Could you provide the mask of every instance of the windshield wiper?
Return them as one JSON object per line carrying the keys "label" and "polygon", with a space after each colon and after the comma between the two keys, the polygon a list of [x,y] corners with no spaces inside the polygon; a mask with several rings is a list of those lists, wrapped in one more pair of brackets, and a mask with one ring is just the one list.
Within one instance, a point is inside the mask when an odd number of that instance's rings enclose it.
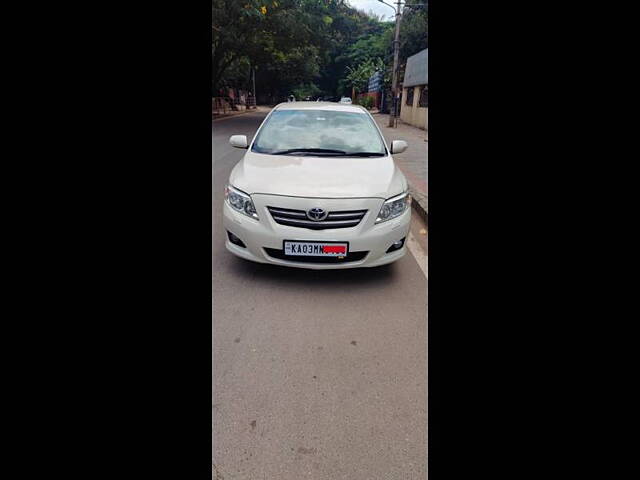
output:
{"label": "windshield wiper", "polygon": [[363,157],[370,157],[383,156],[387,155],[385,153],[377,152],[349,152],[344,155],[344,156]]}
{"label": "windshield wiper", "polygon": [[377,152],[347,152],[339,150],[328,149],[318,148],[294,148],[296,149],[291,149],[274,152],[270,154],[279,155],[283,155],[295,153],[315,153],[326,154],[322,156],[336,156],[359,157],[370,157],[385,156],[385,153]]}
{"label": "windshield wiper", "polygon": [[338,150],[327,149],[319,148],[295,148],[291,149],[283,150],[281,151],[271,152],[271,154],[276,155],[282,155],[294,153],[320,153],[339,154],[341,155],[346,153],[344,151]]}

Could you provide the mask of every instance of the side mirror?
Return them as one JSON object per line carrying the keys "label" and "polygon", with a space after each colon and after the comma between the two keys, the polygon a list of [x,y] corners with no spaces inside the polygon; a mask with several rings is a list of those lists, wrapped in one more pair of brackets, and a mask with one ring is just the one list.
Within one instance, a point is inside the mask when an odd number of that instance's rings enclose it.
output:
{"label": "side mirror", "polygon": [[405,151],[408,147],[408,145],[406,141],[400,140],[395,140],[392,142],[391,149],[391,153],[394,154],[401,153]]}
{"label": "side mirror", "polygon": [[248,149],[248,143],[246,135],[234,135],[230,137],[229,142],[233,147],[246,149],[247,147]]}

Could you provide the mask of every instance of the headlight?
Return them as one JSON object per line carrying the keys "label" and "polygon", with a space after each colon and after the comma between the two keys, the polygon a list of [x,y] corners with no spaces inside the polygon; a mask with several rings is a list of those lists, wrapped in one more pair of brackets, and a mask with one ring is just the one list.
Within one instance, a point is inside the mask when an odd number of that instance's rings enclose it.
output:
{"label": "headlight", "polygon": [[235,210],[257,220],[259,219],[254,205],[249,195],[229,185],[225,186],[225,198],[229,205]]}
{"label": "headlight", "polygon": [[376,219],[376,223],[380,223],[400,216],[409,206],[412,198],[406,192],[402,194],[391,198],[384,203]]}

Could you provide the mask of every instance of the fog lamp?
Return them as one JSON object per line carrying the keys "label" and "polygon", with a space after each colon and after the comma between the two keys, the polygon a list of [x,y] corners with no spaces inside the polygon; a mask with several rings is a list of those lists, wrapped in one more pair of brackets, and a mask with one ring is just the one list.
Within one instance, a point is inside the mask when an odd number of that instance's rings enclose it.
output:
{"label": "fog lamp", "polygon": [[395,242],[390,246],[386,252],[386,253],[390,253],[398,250],[402,248],[404,244],[405,240],[405,238],[402,238],[402,239]]}

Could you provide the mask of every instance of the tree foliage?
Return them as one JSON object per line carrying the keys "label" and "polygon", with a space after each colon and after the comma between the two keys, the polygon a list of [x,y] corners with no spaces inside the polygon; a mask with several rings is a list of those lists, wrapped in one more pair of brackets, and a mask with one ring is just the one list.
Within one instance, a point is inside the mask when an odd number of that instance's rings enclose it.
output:
{"label": "tree foliage", "polygon": [[427,8],[423,7],[404,8],[400,29],[400,48],[399,50],[400,64],[405,64],[407,58],[427,48],[428,48],[428,31]]}
{"label": "tree foliage", "polygon": [[[392,46],[394,22],[381,22],[377,17],[352,8],[346,0],[212,0],[213,37],[212,42],[212,78],[214,92],[225,85],[246,88],[250,87],[251,72],[254,68],[258,95],[281,99],[296,91],[300,97],[346,93],[353,85],[362,90],[372,65],[384,69],[388,78],[393,53]],[[423,40],[426,36],[426,26],[422,25],[423,12],[407,12],[402,28],[407,37],[401,44],[401,56],[409,54],[415,48],[423,49]]]}
{"label": "tree foliage", "polygon": [[361,92],[366,91],[370,77],[377,71],[385,71],[385,64],[381,58],[377,58],[376,60],[368,59],[360,64],[355,68],[347,66],[348,73],[345,79],[344,84],[356,90],[356,92]]}

